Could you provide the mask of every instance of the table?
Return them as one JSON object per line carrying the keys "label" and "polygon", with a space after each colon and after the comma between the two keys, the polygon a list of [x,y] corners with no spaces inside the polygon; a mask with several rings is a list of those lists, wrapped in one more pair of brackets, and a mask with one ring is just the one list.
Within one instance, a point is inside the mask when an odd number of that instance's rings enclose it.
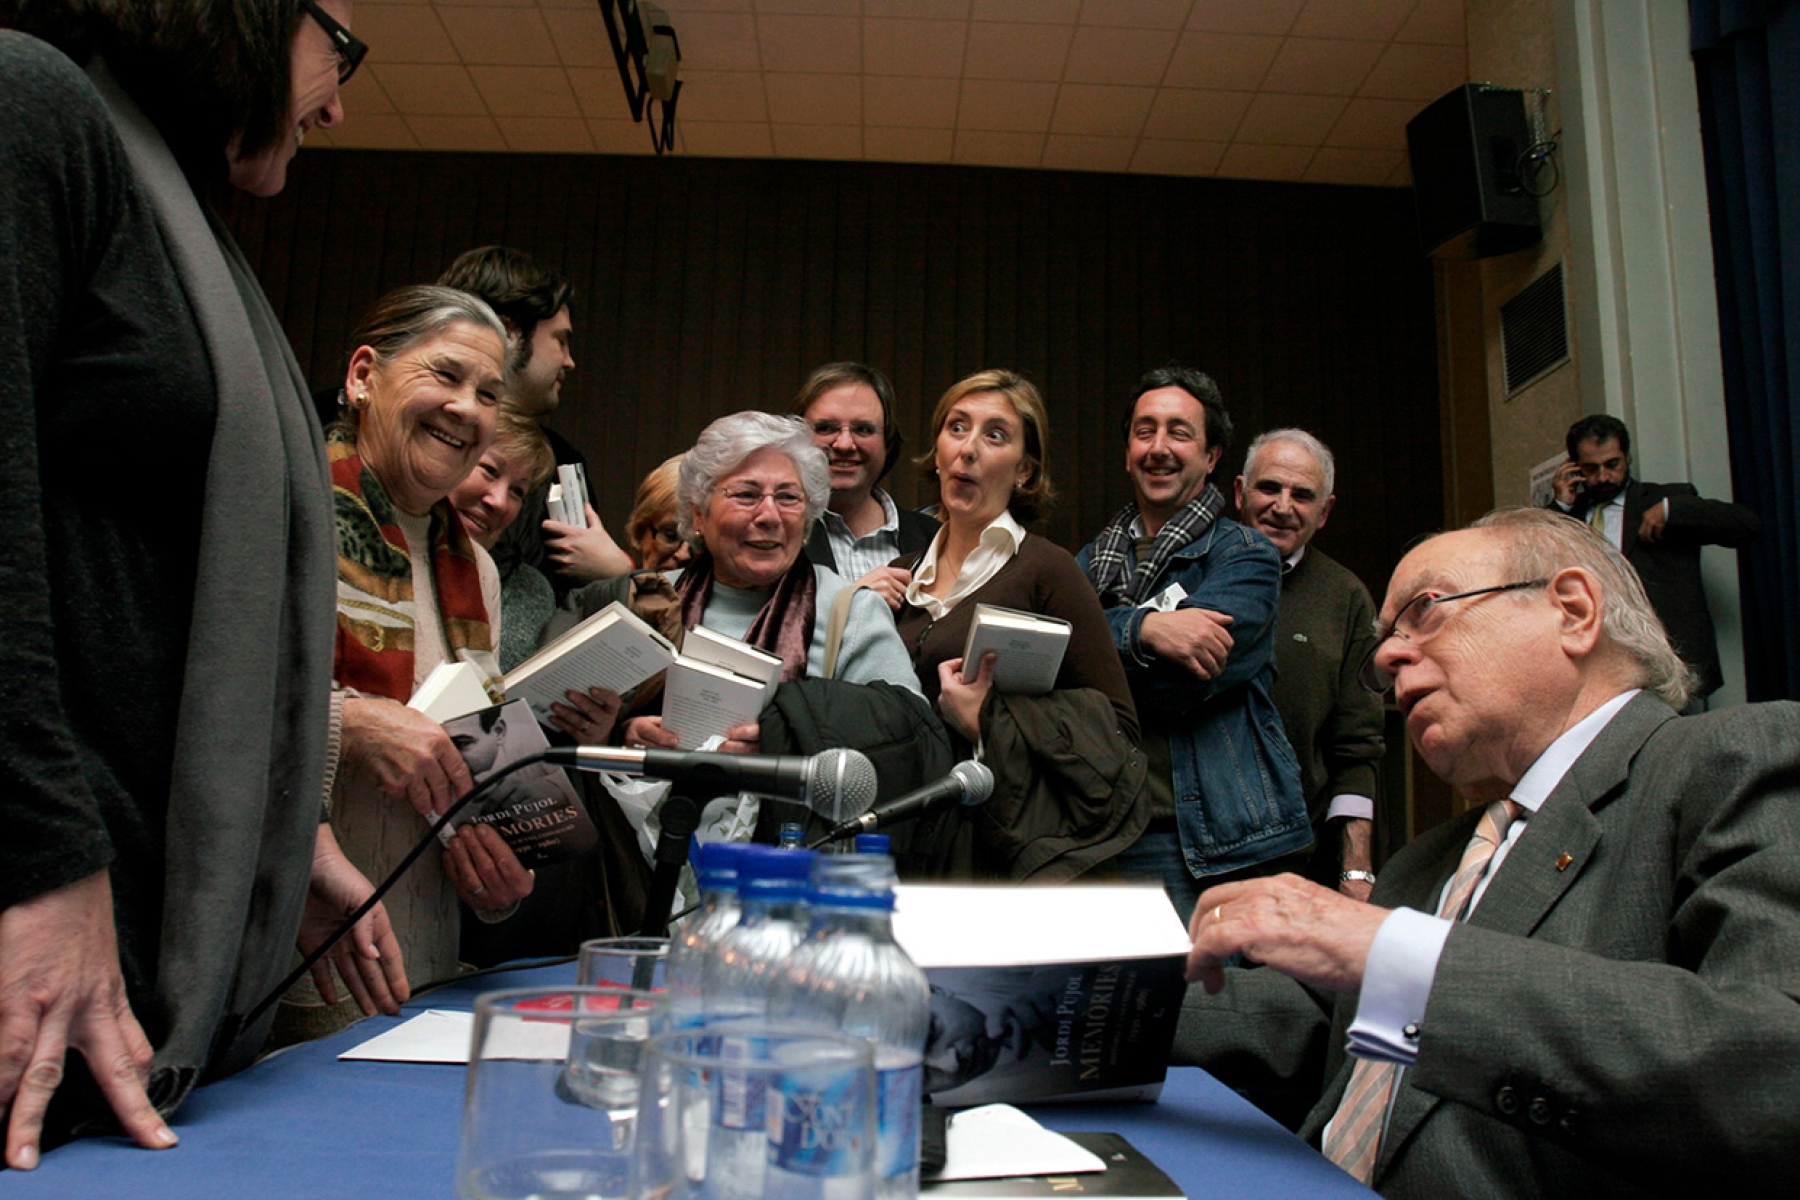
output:
{"label": "table", "polygon": [[[141,1200],[248,1195],[263,1200],[323,1200],[340,1197],[447,1200],[451,1195],[465,1069],[456,1065],[338,1062],[335,1055],[402,1020],[377,1016],[329,1038],[291,1049],[193,1094],[172,1123],[182,1143],[168,1152],[141,1151],[121,1139],[85,1139],[46,1154],[37,1172],[0,1174],[0,1194],[10,1200],[118,1196]],[[1189,1197],[1367,1197],[1373,1194],[1201,1070],[1174,1067],[1158,1104],[1044,1104],[1030,1110],[1046,1126],[1062,1130],[1109,1130],[1119,1132],[1175,1179]],[[471,1009],[476,993],[505,986],[551,986],[573,982],[573,964],[478,976],[408,1003],[407,1017],[427,1008]]]}

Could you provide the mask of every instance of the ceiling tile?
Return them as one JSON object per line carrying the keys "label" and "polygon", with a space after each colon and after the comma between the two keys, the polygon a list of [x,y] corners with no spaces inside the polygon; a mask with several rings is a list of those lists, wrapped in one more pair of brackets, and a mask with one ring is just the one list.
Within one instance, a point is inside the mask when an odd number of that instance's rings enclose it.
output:
{"label": "ceiling tile", "polygon": [[348,119],[355,119],[364,115],[389,114],[396,112],[393,104],[380,84],[376,72],[372,65],[354,76],[351,81],[340,90],[340,98]]}
{"label": "ceiling tile", "polygon": [[1225,143],[1144,139],[1140,143],[1133,158],[1130,170],[1134,172],[1167,175],[1192,176],[1207,176],[1215,172],[1226,148]]}
{"label": "ceiling tile", "polygon": [[1309,0],[1290,31],[1293,36],[1323,38],[1358,38],[1383,41],[1391,40],[1403,25],[1417,0]]}
{"label": "ceiling tile", "polygon": [[962,130],[957,133],[951,160],[962,164],[1011,167],[1036,167],[1041,162],[1044,135],[974,130]]}
{"label": "ceiling tile", "polygon": [[779,127],[785,125],[859,125],[863,122],[862,103],[862,77],[855,75],[790,75],[772,74],[764,77],[770,121],[777,126],[777,147],[780,143]]}
{"label": "ceiling tile", "polygon": [[1396,36],[1396,41],[1463,46],[1466,42],[1465,0],[1422,0]]}
{"label": "ceiling tile", "polygon": [[405,118],[422,150],[502,152],[507,149],[505,141],[491,118],[485,117],[421,115],[410,115]]}
{"label": "ceiling tile", "polygon": [[1254,144],[1305,147],[1317,147],[1331,129],[1348,103],[1344,98],[1259,93],[1252,101],[1235,135],[1235,141]]}
{"label": "ceiling tile", "polygon": [[1227,149],[1218,166],[1216,174],[1223,177],[1285,181],[1301,179],[1308,163],[1314,152],[1311,148],[1290,146],[1235,143]]}
{"label": "ceiling tile", "polygon": [[1063,76],[1066,82],[1155,86],[1161,82],[1177,41],[1176,33],[1157,30],[1081,27],[1075,30]]}
{"label": "ceiling tile", "polygon": [[854,17],[828,16],[758,15],[757,20],[763,70],[772,72],[827,73],[853,72],[862,70],[860,34],[862,21]]}
{"label": "ceiling tile", "polygon": [[948,162],[953,150],[955,134],[950,129],[865,126],[863,137],[864,151],[871,160],[903,162]]}
{"label": "ceiling tile", "polygon": [[[765,95],[765,76],[759,72],[710,72],[684,78],[677,108],[677,123],[687,120],[710,122],[762,122],[768,119]],[[622,88],[614,71],[610,82],[611,104],[617,107],[588,112],[590,116],[622,116],[627,113]]]}
{"label": "ceiling tile", "polygon": [[1294,38],[1285,39],[1283,46],[1262,82],[1262,88],[1271,92],[1347,96],[1354,95],[1381,55],[1385,45],[1379,42],[1338,39]]}
{"label": "ceiling tile", "polygon": [[772,128],[775,156],[786,159],[860,159],[862,155],[862,132],[860,126],[791,126],[776,124]]}
{"label": "ceiling tile", "polygon": [[755,10],[763,14],[794,14],[812,16],[859,16],[861,6],[858,0],[756,0]]}
{"label": "ceiling tile", "polygon": [[971,25],[964,71],[964,78],[1051,81],[1060,80],[1073,30],[1072,26],[1034,25],[978,22]]}
{"label": "ceiling tile", "polygon": [[[561,62],[567,66],[612,66],[616,71],[615,60],[604,22],[596,7],[578,9],[546,9],[543,14]],[[681,30],[677,27],[678,38]]]}
{"label": "ceiling tile", "polygon": [[1363,85],[1360,95],[1374,97],[1430,101],[1467,82],[1467,54],[1464,46],[1440,46],[1393,44],[1388,47]]}
{"label": "ceiling tile", "polygon": [[476,65],[469,69],[490,113],[496,117],[579,118],[580,110],[563,69],[552,67],[509,67]]}
{"label": "ceiling tile", "polygon": [[684,77],[690,70],[760,70],[762,66],[758,45],[756,19],[748,12],[709,13],[683,14],[675,24],[682,46],[683,56],[681,66]]}
{"label": "ceiling tile", "polygon": [[313,135],[326,134],[331,139],[324,144],[340,147],[372,149],[412,150],[418,148],[418,143],[405,119],[397,114],[371,114],[333,130],[321,130]]}
{"label": "ceiling tile", "polygon": [[362,3],[355,7],[353,19],[354,33],[370,47],[368,65],[373,66],[385,63],[454,63],[459,61],[456,50],[433,8],[426,6]]}
{"label": "ceiling tile", "polygon": [[[678,6],[680,16],[683,20],[690,13],[750,12],[755,9],[754,0],[670,0]],[[661,6],[666,9],[670,6],[665,4]]]}
{"label": "ceiling tile", "polygon": [[1191,30],[1227,33],[1285,35],[1304,6],[1306,0],[1196,0],[1186,26]]}
{"label": "ceiling tile", "polygon": [[956,124],[960,89],[957,80],[865,77],[863,81],[863,121],[866,126],[885,126],[953,129]]}
{"label": "ceiling tile", "polygon": [[[652,155],[654,151],[651,145],[650,134],[646,125],[625,120],[589,119],[588,124],[590,135],[597,151],[603,154],[625,154]],[[677,148],[681,147],[682,123],[678,116],[676,124]]]}
{"label": "ceiling tile", "polygon": [[1183,35],[1169,64],[1163,83],[1168,86],[1241,91],[1256,91],[1282,46],[1283,39],[1271,36],[1200,33],[1189,32]]}
{"label": "ceiling tile", "polygon": [[1405,125],[1423,107],[1418,101],[1356,98],[1351,100],[1324,142],[1326,146],[1369,150],[1380,149],[1405,150]]}
{"label": "ceiling tile", "polygon": [[897,75],[939,77],[955,77],[961,75],[965,44],[968,38],[969,24],[958,21],[869,19],[863,23],[863,70],[870,75]]}
{"label": "ceiling tile", "polygon": [[1060,91],[1051,127],[1052,133],[1136,138],[1141,133],[1155,95],[1155,89],[1083,84],[1065,84]]}
{"label": "ceiling tile", "polygon": [[578,118],[498,117],[496,121],[511,151],[523,153],[555,153],[584,154],[593,153],[595,148],[585,120]]}
{"label": "ceiling tile", "polygon": [[1308,182],[1370,186],[1382,186],[1403,156],[1400,151],[1387,151],[1321,148],[1307,167],[1302,178]]}
{"label": "ceiling tile", "polygon": [[975,0],[972,16],[975,21],[992,21],[1060,24],[1072,24],[1078,19],[1080,0]]}
{"label": "ceiling tile", "polygon": [[962,85],[957,120],[959,130],[1027,132],[1041,134],[1047,132],[1056,106],[1057,85],[1045,83],[981,80],[965,80]]}
{"label": "ceiling tile", "polygon": [[1232,139],[1252,99],[1253,93],[1164,88],[1159,90],[1144,127],[1144,137],[1157,139],[1227,143]]}
{"label": "ceiling tile", "polygon": [[1177,30],[1182,27],[1191,7],[1191,0],[1083,0],[1079,20],[1082,25],[1108,26],[1145,29]]}
{"label": "ceiling tile", "polygon": [[380,68],[379,81],[398,112],[425,114],[486,116],[486,107],[467,70],[460,66],[443,66],[391,64]]}
{"label": "ceiling tile", "polygon": [[548,30],[536,9],[440,7],[437,11],[464,63],[535,65],[559,65],[560,61]]}
{"label": "ceiling tile", "polygon": [[1386,181],[1386,185],[1392,187],[1411,187],[1413,182],[1410,170],[1410,163],[1403,158],[1402,162],[1398,165]]}
{"label": "ceiling tile", "polygon": [[684,148],[694,154],[719,157],[771,157],[772,148],[769,126],[764,123],[707,123],[682,121],[678,115],[677,123]]}
{"label": "ceiling tile", "polygon": [[1053,134],[1047,138],[1041,161],[1042,168],[1049,169],[1123,173],[1128,170],[1137,142],[1136,138]]}
{"label": "ceiling tile", "polygon": [[971,0],[864,0],[863,10],[866,17],[884,17],[955,20],[968,20],[971,8]]}

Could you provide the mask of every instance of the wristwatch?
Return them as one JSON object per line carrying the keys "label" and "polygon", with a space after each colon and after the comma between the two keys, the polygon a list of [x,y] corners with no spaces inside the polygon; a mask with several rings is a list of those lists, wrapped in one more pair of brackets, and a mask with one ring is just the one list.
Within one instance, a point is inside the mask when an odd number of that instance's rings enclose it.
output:
{"label": "wristwatch", "polygon": [[1340,883],[1349,882],[1362,882],[1373,886],[1377,881],[1377,877],[1373,872],[1357,869],[1348,869],[1341,872],[1340,877]]}

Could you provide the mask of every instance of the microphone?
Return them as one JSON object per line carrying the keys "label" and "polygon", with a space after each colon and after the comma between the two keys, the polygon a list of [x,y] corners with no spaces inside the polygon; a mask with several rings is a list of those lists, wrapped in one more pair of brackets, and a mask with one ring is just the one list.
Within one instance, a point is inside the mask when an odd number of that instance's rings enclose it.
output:
{"label": "microphone", "polygon": [[947,776],[894,800],[842,822],[819,842],[829,842],[910,820],[949,806],[953,801],[969,807],[987,802],[993,792],[994,781],[991,770],[982,763],[971,759],[958,763]]}
{"label": "microphone", "polygon": [[630,749],[600,746],[555,747],[546,753],[545,761],[581,770],[664,779],[699,798],[749,791],[797,800],[829,821],[841,821],[870,809],[878,792],[878,779],[872,763],[859,751],[833,748],[811,756],[773,756],[656,749]]}

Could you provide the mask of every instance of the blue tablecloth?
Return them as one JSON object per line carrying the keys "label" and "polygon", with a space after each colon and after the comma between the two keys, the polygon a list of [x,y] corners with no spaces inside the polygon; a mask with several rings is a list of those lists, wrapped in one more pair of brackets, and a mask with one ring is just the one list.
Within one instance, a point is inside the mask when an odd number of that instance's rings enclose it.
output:
{"label": "blue tablecloth", "polygon": [[[448,1200],[452,1184],[465,1070],[462,1066],[337,1061],[336,1054],[398,1023],[398,1018],[372,1018],[331,1038],[292,1049],[195,1093],[173,1121],[182,1143],[170,1152],[142,1151],[119,1139],[86,1139],[48,1153],[35,1173],[0,1172],[0,1195],[8,1199],[128,1196],[132,1200],[243,1196],[262,1200],[370,1197],[380,1200]],[[1190,1197],[1367,1197],[1372,1194],[1201,1070],[1173,1068],[1159,1103],[1039,1105],[1031,1113],[1051,1129],[1118,1131],[1166,1171]],[[574,981],[572,964],[484,976],[409,1003],[407,1010],[472,1008],[475,993],[505,986],[547,986]]]}

